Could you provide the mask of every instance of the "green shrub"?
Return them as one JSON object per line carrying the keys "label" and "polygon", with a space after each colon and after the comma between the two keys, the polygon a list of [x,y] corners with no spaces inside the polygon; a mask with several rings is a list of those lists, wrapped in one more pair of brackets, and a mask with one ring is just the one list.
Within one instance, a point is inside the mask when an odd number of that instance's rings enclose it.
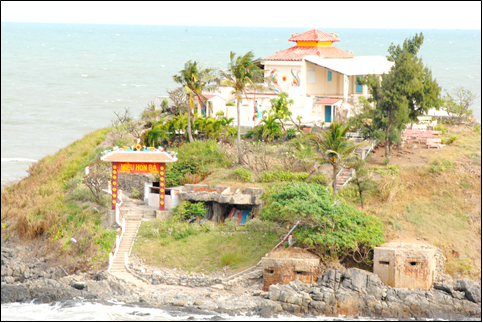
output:
{"label": "green shrub", "polygon": [[191,143],[185,143],[177,149],[178,154],[177,156],[178,160],[176,162],[167,164],[166,169],[166,187],[182,185],[184,184],[186,173],[197,174],[204,177],[205,175],[210,174],[211,170],[220,167],[228,166],[229,162],[224,154],[222,154],[216,141],[212,140],[208,140],[206,141],[195,141]]}
{"label": "green shrub", "polygon": [[224,116],[224,112],[220,110],[221,111],[217,111],[216,113],[216,116]]}
{"label": "green shrub", "polygon": [[300,219],[301,223],[294,231],[294,235],[299,245],[310,248],[324,259],[331,258],[342,258],[348,256],[359,262],[368,260],[373,248],[384,243],[384,235],[382,231],[382,224],[380,220],[356,209],[343,201],[334,202],[331,191],[320,185],[303,183],[299,182],[271,187],[262,195],[265,205],[261,213],[261,219],[273,221],[284,224],[293,224]]}
{"label": "green shrub", "polygon": [[220,257],[220,266],[234,265],[233,264],[243,261],[242,260],[242,256],[240,252],[235,253],[233,252],[224,252]]}
{"label": "green shrub", "polygon": [[70,198],[74,200],[95,202],[94,196],[87,186],[84,184],[80,183],[69,195]]}
{"label": "green shrub", "polygon": [[443,136],[445,133],[446,135],[447,128],[441,125],[436,125],[434,128],[435,131],[442,131]]}
{"label": "green shrub", "polygon": [[449,144],[448,145],[453,143],[456,139],[457,141],[457,136],[453,135],[449,136],[445,141],[445,144]]}
{"label": "green shrub", "polygon": [[193,217],[194,216],[198,217],[202,217],[206,214],[206,210],[203,202],[193,203],[192,203],[188,201],[184,201],[179,204],[173,208],[173,215],[175,218],[183,220],[184,219],[188,219]]}
{"label": "green shrub", "polygon": [[478,133],[481,134],[481,124],[476,125],[473,129],[473,131]]}
{"label": "green shrub", "polygon": [[233,106],[236,105],[232,102],[228,102],[227,101],[226,106]]}
{"label": "green shrub", "polygon": [[390,161],[389,158],[385,157],[384,161],[383,162],[385,166],[389,166],[388,165]]}
{"label": "green shrub", "polygon": [[249,170],[244,168],[236,168],[233,173],[237,178],[246,182],[252,182],[253,177],[253,173]]}
{"label": "green shrub", "polygon": [[135,188],[132,188],[131,193],[132,198],[138,199],[142,199],[144,194],[143,193],[143,192]]}
{"label": "green shrub", "polygon": [[325,175],[321,173],[314,175],[310,178],[309,182],[312,183],[317,183],[321,185],[326,186],[330,183],[329,182]]}
{"label": "green shrub", "polygon": [[294,138],[295,138],[296,134],[295,129],[290,128],[290,129],[287,130],[287,139],[290,140]]}
{"label": "green shrub", "polygon": [[309,177],[308,173],[304,172],[297,172],[295,173],[287,171],[265,171],[260,174],[260,180],[263,182],[272,182],[295,181],[304,181]]}

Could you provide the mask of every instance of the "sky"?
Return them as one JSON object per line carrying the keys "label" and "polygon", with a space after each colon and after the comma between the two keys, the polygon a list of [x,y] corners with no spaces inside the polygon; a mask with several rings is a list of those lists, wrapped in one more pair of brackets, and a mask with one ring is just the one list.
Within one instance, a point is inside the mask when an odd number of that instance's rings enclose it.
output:
{"label": "sky", "polygon": [[158,1],[108,1],[78,2],[56,1],[1,1],[1,22],[82,23],[97,24],[175,25],[188,26],[239,26],[262,27],[311,27],[361,28],[418,29],[481,29],[482,6],[480,1],[462,1],[370,2],[366,1],[342,2],[325,1],[309,2],[295,1],[265,2],[202,1],[198,2]]}

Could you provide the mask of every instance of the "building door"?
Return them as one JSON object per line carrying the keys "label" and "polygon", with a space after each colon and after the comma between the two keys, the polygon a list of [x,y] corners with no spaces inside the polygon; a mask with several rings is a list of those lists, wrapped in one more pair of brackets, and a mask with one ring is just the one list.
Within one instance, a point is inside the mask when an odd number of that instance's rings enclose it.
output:
{"label": "building door", "polygon": [[331,107],[330,105],[326,105],[325,108],[325,122],[331,122]]}
{"label": "building door", "polygon": [[[362,88],[362,84],[359,82],[358,81],[356,76],[356,92],[358,93],[362,93],[363,89]],[[359,77],[362,77],[362,75],[359,75]]]}

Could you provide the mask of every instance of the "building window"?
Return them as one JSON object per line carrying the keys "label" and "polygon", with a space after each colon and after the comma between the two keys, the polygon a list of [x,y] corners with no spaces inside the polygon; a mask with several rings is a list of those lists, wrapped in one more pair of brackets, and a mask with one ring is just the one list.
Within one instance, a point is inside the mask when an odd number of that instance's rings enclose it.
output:
{"label": "building window", "polygon": [[332,72],[330,71],[328,71],[328,81],[332,81]]}
{"label": "building window", "polygon": [[310,84],[314,84],[315,82],[315,70],[313,69],[307,69],[307,83]]}

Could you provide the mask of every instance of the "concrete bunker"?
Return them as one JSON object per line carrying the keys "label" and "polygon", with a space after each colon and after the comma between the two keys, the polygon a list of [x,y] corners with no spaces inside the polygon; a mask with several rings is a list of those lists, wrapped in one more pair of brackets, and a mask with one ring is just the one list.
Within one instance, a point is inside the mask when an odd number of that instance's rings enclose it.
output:
{"label": "concrete bunker", "polygon": [[432,285],[434,280],[436,263],[435,257],[436,249],[427,246],[414,244],[404,244],[400,245],[395,243],[390,243],[380,247],[374,248],[374,273],[378,275],[383,283],[394,288],[416,288],[429,289]]}
{"label": "concrete bunker", "polygon": [[297,279],[304,283],[317,283],[317,278],[318,270],[320,262],[320,258],[317,256],[304,249],[294,247],[292,248],[280,248],[273,251],[267,256],[262,258],[263,276],[263,290],[268,291],[270,285],[279,284],[286,284]]}
{"label": "concrete bunker", "polygon": [[193,202],[205,202],[206,211],[205,219],[217,223],[222,223],[231,219],[236,220],[237,224],[244,224],[258,212],[262,205],[262,202],[259,197],[263,194],[263,189],[259,188],[246,188],[243,192],[239,189],[231,187],[217,186],[210,188],[206,185],[202,184],[187,184],[179,191],[178,195],[181,200],[185,200]]}

